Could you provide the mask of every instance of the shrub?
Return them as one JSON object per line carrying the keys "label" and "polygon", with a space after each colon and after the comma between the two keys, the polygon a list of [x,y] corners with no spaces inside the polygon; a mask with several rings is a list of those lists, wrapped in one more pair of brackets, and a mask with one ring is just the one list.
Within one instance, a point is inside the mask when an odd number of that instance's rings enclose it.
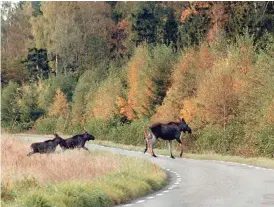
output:
{"label": "shrub", "polygon": [[68,75],[61,74],[56,75],[58,76],[54,76],[49,79],[45,81],[46,89],[44,93],[44,97],[45,105],[46,107],[52,104],[55,94],[56,89],[59,88],[64,93],[67,98],[68,102],[72,101],[72,99],[75,89],[77,82],[77,76],[76,76],[73,74],[66,74]]}
{"label": "shrub", "polygon": [[91,93],[93,97],[87,101],[89,103],[87,109],[87,113],[88,113],[87,117],[92,118],[90,117],[101,118],[107,120],[114,116],[116,112],[116,105],[117,97],[122,95],[123,91],[122,81],[120,77],[121,71],[120,74],[116,73],[111,73],[105,80],[101,82],[96,92],[92,93]]}
{"label": "shrub", "polygon": [[118,125],[118,126],[111,129],[109,134],[108,135],[108,139],[117,143],[125,144],[138,145],[143,145],[144,143],[144,127],[147,127],[148,125],[148,121],[142,120],[135,120],[128,124]]}
{"label": "shrub", "polygon": [[42,118],[36,121],[35,126],[34,124],[34,128],[37,133],[44,134],[53,134],[56,130],[57,119],[55,118],[45,117],[47,118]]}
{"label": "shrub", "polygon": [[87,130],[93,135],[94,135],[96,139],[103,140],[107,140],[109,139],[109,135],[111,128],[110,123],[111,122],[103,119],[99,119],[93,118],[87,122],[85,126],[86,126]]}
{"label": "shrub", "polygon": [[20,97],[20,88],[19,84],[15,83],[14,83],[10,81],[6,87],[2,90],[1,103],[1,115],[2,121],[1,125],[5,127],[10,127],[15,119],[19,120],[19,108],[17,104],[18,101]]}
{"label": "shrub", "polygon": [[96,91],[99,84],[104,77],[97,75],[100,74],[97,69],[93,69],[95,70],[88,70],[83,73],[79,79],[76,86],[74,94],[72,100],[73,100],[72,109],[73,120],[74,122],[78,122],[85,118],[86,110],[87,110],[86,106],[89,104],[93,103],[94,99],[93,100],[94,92]]}
{"label": "shrub", "polygon": [[20,123],[23,130],[27,130],[31,128],[34,124],[35,121],[44,113],[43,109],[38,106],[38,98],[37,100],[38,95],[37,88],[33,85],[26,85],[22,87],[21,92],[21,97],[18,102],[19,107],[20,119]]}
{"label": "shrub", "polygon": [[94,187],[86,185],[80,184],[67,184],[69,185],[64,185],[59,188],[60,191],[66,196],[62,196],[60,202],[64,203],[66,207],[72,207],[76,206],[80,207],[84,207],[88,206],[93,207],[103,207],[110,206],[111,201],[110,200],[106,194],[102,191],[98,189],[94,189]]}
{"label": "shrub", "polygon": [[41,193],[37,192],[32,192],[34,193],[28,193],[26,196],[26,197],[23,202],[25,207],[50,207],[52,206],[47,198]]}
{"label": "shrub", "polygon": [[273,155],[274,151],[274,129],[273,125],[266,125],[260,130],[256,133],[259,140],[259,152],[260,154],[265,156],[269,156],[269,157]]}
{"label": "shrub", "polygon": [[58,88],[56,90],[56,95],[55,95],[53,104],[50,106],[49,113],[50,116],[59,117],[65,117],[69,112],[69,108],[66,97],[62,91]]}

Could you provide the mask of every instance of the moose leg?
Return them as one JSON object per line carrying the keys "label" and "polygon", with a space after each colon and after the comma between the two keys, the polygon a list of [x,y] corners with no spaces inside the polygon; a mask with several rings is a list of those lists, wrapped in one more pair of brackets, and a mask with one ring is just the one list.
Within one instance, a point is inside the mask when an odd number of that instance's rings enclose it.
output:
{"label": "moose leg", "polygon": [[183,151],[183,145],[180,139],[181,138],[177,139],[176,139],[181,145],[181,150],[180,157],[182,157]]}
{"label": "moose leg", "polygon": [[90,150],[86,147],[84,146],[83,146],[82,148],[88,151]]}
{"label": "moose leg", "polygon": [[30,152],[26,155],[29,156],[30,156],[36,152],[31,151],[33,152]]}
{"label": "moose leg", "polygon": [[158,157],[154,154],[153,147],[157,141],[157,137],[156,139],[155,135],[152,135],[152,138],[150,142],[151,152],[152,150],[152,154],[154,157]]}
{"label": "moose leg", "polygon": [[146,149],[145,147],[144,154],[146,153],[148,148],[147,141],[148,140],[144,139],[145,141]]}
{"label": "moose leg", "polygon": [[172,142],[173,141],[169,140],[168,144],[171,158],[175,159],[175,158],[172,154]]}

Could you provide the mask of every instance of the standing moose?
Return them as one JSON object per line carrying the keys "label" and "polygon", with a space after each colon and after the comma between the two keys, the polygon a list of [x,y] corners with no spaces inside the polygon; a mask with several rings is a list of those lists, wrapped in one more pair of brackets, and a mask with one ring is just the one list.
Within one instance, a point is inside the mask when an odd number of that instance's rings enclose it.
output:
{"label": "standing moose", "polygon": [[172,154],[172,140],[176,139],[181,145],[181,150],[180,157],[182,157],[183,152],[183,148],[182,143],[180,139],[181,133],[182,132],[186,133],[187,131],[189,134],[193,133],[191,129],[185,121],[184,119],[180,119],[182,120],[179,122],[172,122],[165,124],[157,123],[159,124],[154,124],[149,127],[149,132],[146,134],[145,132],[145,139],[149,141],[147,142],[146,143],[146,147],[144,151],[145,154],[148,148],[148,144],[150,144],[152,152],[154,157],[158,157],[154,154],[153,150],[153,147],[157,141],[159,139],[168,141],[170,154],[171,158],[175,158]]}

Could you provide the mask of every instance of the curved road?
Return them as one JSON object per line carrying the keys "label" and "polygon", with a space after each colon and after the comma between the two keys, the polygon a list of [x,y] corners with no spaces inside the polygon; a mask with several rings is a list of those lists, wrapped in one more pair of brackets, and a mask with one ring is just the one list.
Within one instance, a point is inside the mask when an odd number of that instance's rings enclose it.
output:
{"label": "curved road", "polygon": [[[165,156],[161,156],[154,158],[147,154],[141,152],[137,152],[101,146],[100,145],[88,144],[89,149],[98,149],[107,150],[116,153],[139,157],[144,157],[149,159],[164,169],[165,169],[169,176],[169,185],[160,191],[154,193],[142,198],[130,202],[121,206],[144,207],[261,207],[274,206],[274,170],[242,164],[218,161],[205,161],[180,158],[174,159]],[[26,139],[31,137],[29,136],[19,136]]]}

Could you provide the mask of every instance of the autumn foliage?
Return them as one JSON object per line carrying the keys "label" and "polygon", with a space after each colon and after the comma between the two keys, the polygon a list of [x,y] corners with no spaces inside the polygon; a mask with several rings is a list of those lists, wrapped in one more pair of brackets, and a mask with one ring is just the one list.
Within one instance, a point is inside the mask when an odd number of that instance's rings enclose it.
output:
{"label": "autumn foliage", "polygon": [[61,117],[62,117],[68,114],[69,110],[69,106],[68,105],[67,100],[64,94],[60,89],[61,88],[57,88],[56,91],[56,95],[55,95],[53,104],[50,106],[49,113],[50,116]]}

